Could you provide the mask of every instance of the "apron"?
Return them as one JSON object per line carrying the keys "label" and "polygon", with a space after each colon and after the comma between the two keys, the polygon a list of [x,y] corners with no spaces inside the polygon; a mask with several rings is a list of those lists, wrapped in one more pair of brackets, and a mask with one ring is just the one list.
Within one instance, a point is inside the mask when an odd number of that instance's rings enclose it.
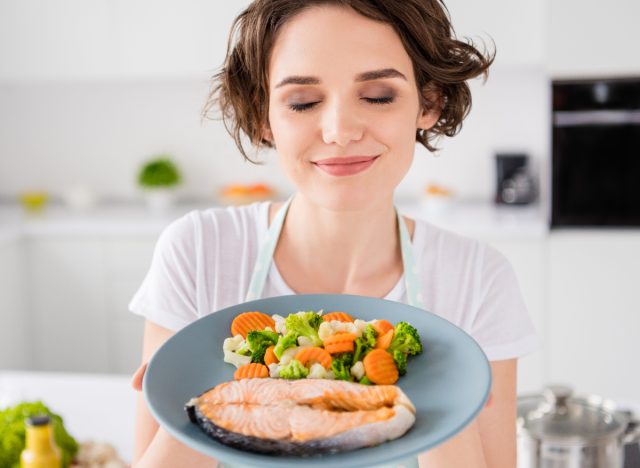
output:
{"label": "apron", "polygon": [[[290,197],[279,210],[260,246],[256,262],[245,301],[255,300],[261,298],[276,247],[292,197]],[[419,271],[415,263],[411,242],[405,221],[396,208],[404,273],[405,286],[408,304],[421,309],[425,309],[419,285]],[[418,458],[409,458],[392,464],[378,465],[374,468],[418,468]],[[220,468],[250,468],[252,467],[238,465],[220,464]]]}

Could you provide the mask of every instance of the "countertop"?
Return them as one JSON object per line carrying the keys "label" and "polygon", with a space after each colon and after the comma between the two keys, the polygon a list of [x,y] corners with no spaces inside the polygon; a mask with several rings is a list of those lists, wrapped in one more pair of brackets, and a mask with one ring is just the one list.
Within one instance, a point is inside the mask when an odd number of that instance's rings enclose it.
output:
{"label": "countertop", "polygon": [[[0,245],[23,238],[62,236],[109,237],[137,237],[156,238],[167,224],[191,210],[215,207],[214,203],[201,202],[197,203],[182,203],[161,214],[152,213],[143,204],[129,203],[103,204],[86,211],[75,211],[61,204],[49,206],[40,213],[27,213],[17,204],[0,204]],[[397,205],[399,210],[409,216],[424,219],[440,227],[473,237],[482,238],[542,238],[548,233],[548,223],[544,210],[540,205],[520,206],[497,206],[488,202],[451,202],[444,204],[434,204],[412,200],[398,200]]]}
{"label": "countertop", "polygon": [[53,412],[60,415],[68,432],[80,443],[91,441],[108,443],[114,446],[123,461],[130,463],[133,453],[135,407],[138,394],[131,386],[131,375],[90,374],[47,372],[0,371],[0,409],[20,402],[41,400]]}

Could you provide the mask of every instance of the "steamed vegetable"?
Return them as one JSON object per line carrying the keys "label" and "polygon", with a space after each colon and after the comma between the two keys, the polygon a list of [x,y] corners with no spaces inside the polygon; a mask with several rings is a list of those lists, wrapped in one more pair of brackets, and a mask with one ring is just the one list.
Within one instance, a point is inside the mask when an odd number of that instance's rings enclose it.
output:
{"label": "steamed vegetable", "polygon": [[373,349],[363,360],[366,375],[370,381],[378,385],[393,385],[398,379],[399,373],[392,356],[387,351],[380,349]]}
{"label": "steamed vegetable", "polygon": [[323,320],[321,315],[312,311],[302,312],[291,314],[285,319],[285,326],[288,334],[293,333],[298,337],[303,336],[311,340],[314,346],[322,346],[323,343],[318,334],[318,330]]}
{"label": "steamed vegetable", "polygon": [[247,338],[248,333],[253,330],[263,330],[268,327],[273,331],[275,328],[275,322],[273,318],[261,312],[255,311],[241,313],[235,317],[231,325],[231,331],[232,335],[240,335],[244,338]]}
{"label": "steamed vegetable", "polygon": [[407,366],[407,356],[414,355],[421,353],[423,349],[417,330],[412,326],[406,322],[399,322],[395,327],[393,337],[387,351],[392,357],[401,376],[406,374]]}
{"label": "steamed vegetable", "polygon": [[271,346],[277,343],[280,335],[276,332],[265,330],[260,331],[254,330],[247,333],[247,343],[248,347],[251,352],[251,362],[256,363],[264,364],[264,358],[266,350]]}
{"label": "steamed vegetable", "polygon": [[280,335],[274,349],[274,353],[278,359],[282,359],[282,355],[287,348],[297,347],[298,343],[297,342],[297,334],[293,332],[289,332],[285,335]]}
{"label": "steamed vegetable", "polygon": [[298,379],[305,378],[309,375],[309,371],[299,360],[293,359],[287,364],[281,367],[279,371],[279,377],[287,379]]}
{"label": "steamed vegetable", "polygon": [[12,407],[0,410],[0,467],[18,468],[20,463],[20,455],[25,446],[25,420],[30,417],[47,414],[51,420],[53,435],[56,445],[60,448],[62,467],[68,467],[79,448],[78,444],[74,438],[68,434],[64,427],[62,418],[53,412],[39,400],[35,402],[24,402]]}
{"label": "steamed vegetable", "polygon": [[240,367],[235,371],[234,375],[234,379],[237,380],[249,378],[264,378],[269,377],[269,371],[268,367],[262,364],[256,363],[250,363]]}
{"label": "steamed vegetable", "polygon": [[353,353],[346,352],[334,355],[332,361],[331,369],[334,374],[336,379],[341,380],[352,381],[352,377],[350,373],[350,369],[353,362]]}
{"label": "steamed vegetable", "polygon": [[355,342],[354,361],[358,361],[363,359],[368,352],[375,347],[376,343],[377,336],[377,332],[371,324],[367,324],[361,336],[356,339]]}

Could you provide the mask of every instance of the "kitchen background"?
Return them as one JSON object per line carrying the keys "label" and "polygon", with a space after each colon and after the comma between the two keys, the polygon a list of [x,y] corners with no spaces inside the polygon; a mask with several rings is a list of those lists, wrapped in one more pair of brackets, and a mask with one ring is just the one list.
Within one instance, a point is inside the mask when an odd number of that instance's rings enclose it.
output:
{"label": "kitchen background", "polygon": [[[4,0],[0,1],[0,339],[0,402],[37,395],[34,381],[51,389],[60,388],[60,379],[102,378],[111,373],[116,382],[124,382],[140,361],[142,321],[127,311],[127,304],[147,270],[156,238],[165,225],[188,210],[227,203],[220,193],[231,185],[264,183],[283,198],[293,189],[279,171],[273,152],[265,150],[258,155],[265,164],[257,167],[243,161],[220,121],[199,118],[208,90],[208,79],[222,62],[230,22],[249,2],[117,0]],[[437,157],[418,147],[413,168],[397,191],[398,203],[406,212],[490,243],[506,254],[516,269],[526,301],[543,342],[543,350],[521,361],[518,393],[539,392],[548,382],[568,383],[580,392],[600,394],[640,411],[640,375],[637,371],[637,336],[640,329],[640,231],[636,229],[549,229],[551,193],[551,80],[640,76],[640,56],[635,49],[640,3],[630,0],[485,1],[449,0],[448,5],[457,34],[497,48],[497,59],[487,82],[472,81],[473,109],[458,137],[441,140]],[[164,212],[150,210],[136,181],[142,163],[161,153],[170,153],[183,175],[176,205]],[[536,202],[520,206],[495,206],[497,153],[521,153],[529,156],[529,170],[540,189]],[[69,416],[78,429],[116,444],[124,459],[130,458],[131,444],[125,432],[113,437]],[[50,198],[39,212],[26,212],[20,197],[29,192],[45,192]],[[74,406],[59,393],[50,395],[63,409]],[[120,389],[125,408],[133,405],[125,391]]]}

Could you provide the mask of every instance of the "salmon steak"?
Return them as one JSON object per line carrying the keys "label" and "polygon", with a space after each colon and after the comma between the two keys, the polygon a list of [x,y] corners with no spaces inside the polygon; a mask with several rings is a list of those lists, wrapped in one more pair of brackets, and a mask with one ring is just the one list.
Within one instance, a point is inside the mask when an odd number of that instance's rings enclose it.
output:
{"label": "salmon steak", "polygon": [[395,385],[365,385],[337,380],[311,379],[289,380],[266,378],[254,378],[225,382],[190,400],[185,406],[189,419],[215,440],[238,449],[264,454],[305,456],[335,453],[377,445],[403,436],[415,423],[415,407],[403,391]]}

